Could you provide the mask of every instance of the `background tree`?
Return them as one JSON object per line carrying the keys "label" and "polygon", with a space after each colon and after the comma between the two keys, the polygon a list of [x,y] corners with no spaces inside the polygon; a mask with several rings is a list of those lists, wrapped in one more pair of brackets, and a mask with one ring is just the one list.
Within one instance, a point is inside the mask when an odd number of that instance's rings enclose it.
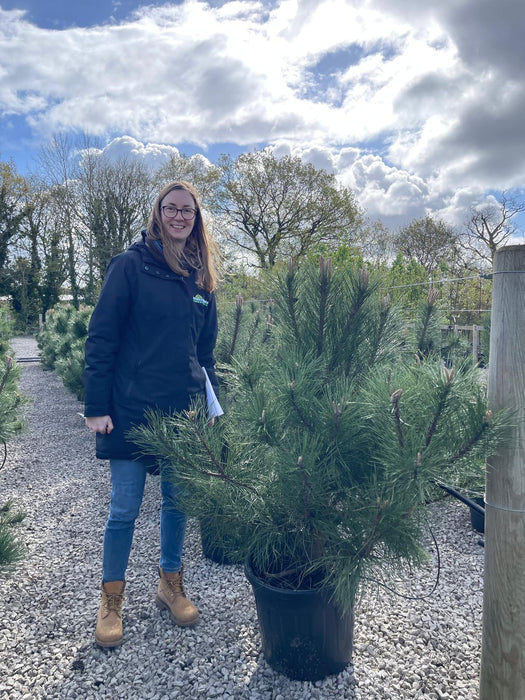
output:
{"label": "background tree", "polygon": [[221,179],[217,189],[214,211],[218,218],[217,225],[224,240],[247,254],[247,263],[263,269],[272,268],[278,260],[303,257],[320,242],[335,247],[340,243],[351,243],[356,237],[357,229],[362,220],[362,213],[351,191],[339,185],[334,176],[292,156],[277,158],[269,149],[240,155],[236,160],[226,155],[220,159]]}
{"label": "background tree", "polygon": [[13,165],[0,161],[0,293],[9,294],[9,282],[5,274],[9,253],[10,245],[16,240],[24,214],[25,195],[27,186],[25,179],[18,175]]}
{"label": "background tree", "polygon": [[46,193],[45,203],[46,217],[40,229],[42,257],[41,292],[43,316],[58,303],[63,286],[67,278],[67,263],[66,252],[61,231],[53,214],[54,200]]}
{"label": "background tree", "polygon": [[396,236],[380,221],[371,221],[365,220],[360,229],[360,240],[359,245],[361,249],[364,259],[370,262],[375,269],[383,268],[389,265],[396,255],[397,250],[396,245]]}
{"label": "background tree", "polygon": [[397,251],[402,253],[406,258],[413,259],[423,266],[429,275],[434,275],[440,263],[444,262],[449,266],[457,257],[457,244],[455,232],[441,220],[436,220],[428,216],[415,220],[401,229],[395,238],[395,246]]}
{"label": "background tree", "polygon": [[61,230],[66,246],[67,275],[73,302],[75,308],[79,308],[81,292],[78,277],[79,246],[78,229],[79,218],[78,213],[78,201],[75,196],[75,184],[79,175],[79,166],[78,162],[79,146],[73,139],[62,134],[54,135],[50,143],[41,149],[40,156],[40,166],[42,173],[42,178],[49,188],[55,195],[57,206],[57,215],[56,226]]}
{"label": "background tree", "polygon": [[143,163],[124,158],[113,162],[108,161],[104,156],[92,152],[86,154],[82,160],[77,187],[77,194],[79,201],[79,215],[83,225],[79,235],[84,244],[86,270],[84,275],[85,279],[84,301],[94,303],[107,267],[112,257],[125,249],[146,224],[152,201],[152,193],[150,176]]}
{"label": "background tree", "polygon": [[483,265],[492,264],[496,250],[502,245],[518,230],[514,218],[518,214],[525,211],[525,201],[520,201],[503,193],[499,200],[490,202],[471,210],[471,216],[461,237],[461,244],[463,248],[471,253]]}
{"label": "background tree", "polygon": [[52,189],[48,189],[45,184],[34,179],[29,181],[29,187],[27,193],[26,213],[23,222],[19,248],[25,257],[31,261],[31,267],[34,271],[33,276],[37,281],[37,292],[28,295],[39,300],[39,312],[44,314],[58,302],[63,285],[67,278],[67,244],[62,231],[58,223],[61,219],[62,212],[60,204],[62,198]]}
{"label": "background tree", "polygon": [[202,205],[209,210],[213,201],[220,175],[220,171],[218,167],[212,164],[203,156],[199,154],[188,156],[181,154],[172,154],[165,165],[161,166],[155,173],[153,178],[156,192],[160,190],[164,185],[170,182],[183,180],[192,183],[198,191]]}
{"label": "background tree", "polygon": [[390,268],[386,272],[384,276],[384,287],[395,303],[404,308],[407,318],[410,319],[411,315],[418,306],[426,297],[431,286],[428,274],[423,265],[412,258],[407,260],[403,257],[402,253],[398,253]]}

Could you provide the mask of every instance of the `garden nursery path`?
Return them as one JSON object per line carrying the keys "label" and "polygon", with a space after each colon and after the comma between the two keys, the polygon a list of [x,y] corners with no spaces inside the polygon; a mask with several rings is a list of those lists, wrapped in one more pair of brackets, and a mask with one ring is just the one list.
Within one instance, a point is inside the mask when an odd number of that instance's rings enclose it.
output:
{"label": "garden nursery path", "polygon": [[[111,651],[96,647],[93,636],[99,598],[102,537],[109,499],[109,472],[107,463],[94,458],[94,436],[87,431],[79,414],[83,406],[63,387],[58,377],[35,362],[21,364],[21,388],[29,400],[25,408],[26,430],[9,443],[7,461],[0,474],[0,505],[10,499],[27,513],[25,520],[14,528],[26,549],[25,559],[8,575],[0,575],[0,698],[4,700],[65,698],[147,700],[233,698],[240,700],[273,700],[358,698],[363,700],[420,698],[470,700],[477,697],[480,652],[483,550],[470,526],[468,508],[450,498],[431,506],[430,520],[441,551],[441,574],[438,588],[431,597],[416,601],[396,596],[378,587],[369,587],[357,606],[355,620],[354,667],[317,683],[292,681],[274,672],[262,658],[253,595],[240,566],[220,566],[202,557],[198,526],[190,521],[184,557],[187,589],[201,612],[201,623],[194,629],[176,627],[154,604],[157,576],[158,526],[158,477],[149,477],[131,556],[124,612],[124,645]],[[402,585],[405,593],[416,597],[430,591],[436,575],[436,556]],[[39,353],[34,338],[13,338],[12,345],[17,358],[34,357]]]}

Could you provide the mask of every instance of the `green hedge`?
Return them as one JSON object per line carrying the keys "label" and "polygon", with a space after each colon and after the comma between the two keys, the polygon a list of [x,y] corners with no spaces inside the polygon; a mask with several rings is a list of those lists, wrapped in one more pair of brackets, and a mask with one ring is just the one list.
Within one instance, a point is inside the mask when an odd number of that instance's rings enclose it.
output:
{"label": "green hedge", "polygon": [[[19,369],[13,359],[9,341],[13,329],[13,325],[9,310],[5,307],[0,307],[0,450],[0,470],[3,468],[8,455],[7,448],[7,441],[22,428],[20,413],[20,407],[25,400],[19,389]],[[14,563],[22,558],[23,552],[23,546],[15,537],[13,531],[13,525],[23,519],[24,515],[21,511],[13,510],[13,505],[11,501],[4,504],[0,503],[0,573],[5,573]],[[0,499],[1,495],[1,470],[0,472]]]}
{"label": "green hedge", "polygon": [[61,305],[47,312],[44,326],[37,338],[42,360],[42,364],[44,368],[56,371],[65,385],[81,402],[84,398],[83,372],[84,368],[84,347],[87,335],[89,321],[94,308],[90,306],[84,306],[77,310],[71,305]]}

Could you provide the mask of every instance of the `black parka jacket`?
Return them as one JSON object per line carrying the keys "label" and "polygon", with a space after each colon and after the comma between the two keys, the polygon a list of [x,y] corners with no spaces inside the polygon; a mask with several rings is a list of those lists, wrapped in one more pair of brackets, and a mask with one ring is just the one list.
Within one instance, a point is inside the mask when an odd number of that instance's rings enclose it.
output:
{"label": "black parka jacket", "polygon": [[125,435],[131,426],[144,423],[144,413],[147,408],[157,408],[167,412],[179,411],[188,408],[192,398],[205,393],[204,366],[217,394],[218,390],[213,353],[217,335],[217,316],[215,295],[197,287],[194,271],[187,277],[175,274],[164,261],[153,257],[144,241],[130,246],[128,250],[112,259],[108,267],[102,291],[90,321],[85,350],[85,417],[110,415],[115,429],[109,434],[96,434],[96,456],[102,459],[137,459],[153,465],[156,459],[141,456],[137,447]]}

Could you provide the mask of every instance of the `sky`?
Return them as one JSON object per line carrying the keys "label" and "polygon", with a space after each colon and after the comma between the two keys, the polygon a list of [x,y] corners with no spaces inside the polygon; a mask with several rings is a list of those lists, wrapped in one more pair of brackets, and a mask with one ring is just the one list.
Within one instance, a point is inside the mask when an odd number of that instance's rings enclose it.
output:
{"label": "sky", "polygon": [[523,0],[289,0],[193,0],[142,3],[131,0],[0,0],[0,161],[12,160],[23,176],[34,170],[39,151],[54,135],[83,132],[98,138],[106,156],[139,158],[153,167],[164,163],[171,153],[201,154],[213,163],[220,153],[237,154],[269,146],[279,155],[290,153],[334,173],[342,184],[351,188],[369,217],[393,229],[429,214],[457,227],[464,225],[472,208],[505,192],[519,199],[525,198],[525,6]]}

